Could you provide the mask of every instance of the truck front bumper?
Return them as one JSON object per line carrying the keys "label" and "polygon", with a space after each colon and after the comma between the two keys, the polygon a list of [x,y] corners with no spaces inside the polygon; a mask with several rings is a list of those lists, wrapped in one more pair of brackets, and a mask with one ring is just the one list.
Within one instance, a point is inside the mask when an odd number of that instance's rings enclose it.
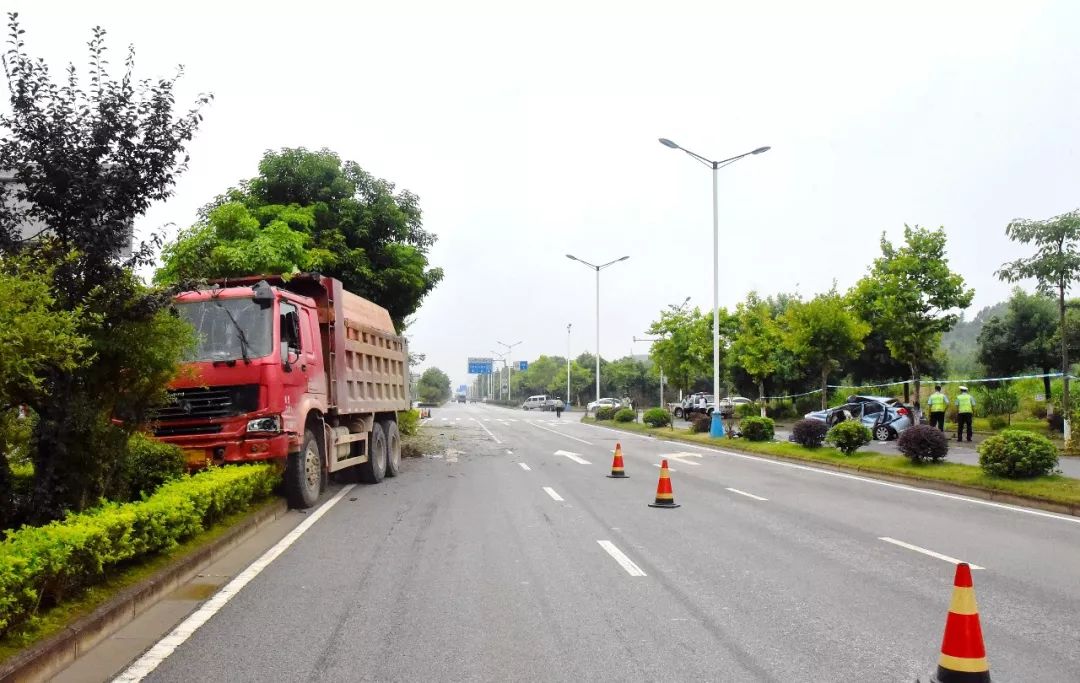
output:
{"label": "truck front bumper", "polygon": [[261,435],[248,434],[232,437],[220,434],[210,438],[203,436],[177,436],[160,439],[183,449],[189,467],[203,467],[209,464],[222,465],[220,464],[251,462],[269,460],[285,460],[290,449],[290,435],[286,433]]}

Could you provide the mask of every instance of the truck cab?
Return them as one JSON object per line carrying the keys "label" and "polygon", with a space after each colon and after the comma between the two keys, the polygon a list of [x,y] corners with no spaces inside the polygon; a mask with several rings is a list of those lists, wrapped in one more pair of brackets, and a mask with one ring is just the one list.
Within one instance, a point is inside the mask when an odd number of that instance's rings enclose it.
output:
{"label": "truck cab", "polygon": [[174,299],[174,311],[195,328],[198,343],[169,389],[169,402],[153,415],[155,437],[183,448],[190,467],[271,460],[285,465],[286,493],[296,508],[313,505],[329,473],[359,465],[361,478],[377,483],[384,474],[396,474],[400,455],[395,411],[408,408],[405,341],[395,335],[386,311],[341,289],[340,281],[316,275],[292,278],[243,278],[180,294]]}

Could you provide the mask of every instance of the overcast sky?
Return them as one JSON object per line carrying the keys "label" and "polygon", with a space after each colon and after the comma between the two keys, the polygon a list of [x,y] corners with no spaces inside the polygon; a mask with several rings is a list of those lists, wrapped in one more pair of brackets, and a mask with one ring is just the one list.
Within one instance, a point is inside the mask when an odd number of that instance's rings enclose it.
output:
{"label": "overcast sky", "polygon": [[459,383],[467,381],[465,359],[520,340],[514,359],[566,353],[568,322],[572,355],[596,349],[594,273],[564,257],[568,252],[595,263],[630,256],[601,275],[601,350],[605,358],[647,352],[647,343],[633,344],[661,308],[691,295],[693,305],[711,307],[711,172],[693,160],[656,142],[665,136],[707,157],[724,158],[767,144],[774,149],[720,171],[722,305],[731,307],[748,292],[800,291],[804,296],[857,281],[876,254],[881,232],[899,239],[904,223],[946,227],[952,265],[977,291],[971,314],[1009,294],[992,272],[1017,253],[1003,233],[1012,217],[1046,218],[1080,206],[1080,2],[905,2],[892,13],[865,8],[880,3],[817,3],[721,2],[549,2],[528,4],[503,2],[174,2],[5,2],[20,10],[29,52],[47,58],[57,71],[70,59],[82,67],[91,25],[107,27],[117,69],[127,43],[136,44],[138,73],[157,77],[186,64],[181,104],[203,90],[215,93],[174,199],[153,209],[137,226],[142,233],[191,224],[198,207],[241,178],[252,177],[264,149],[288,146],[327,147],[420,196],[426,228],[440,237],[430,261],[446,270],[446,279],[424,303],[410,332],[412,346]]}

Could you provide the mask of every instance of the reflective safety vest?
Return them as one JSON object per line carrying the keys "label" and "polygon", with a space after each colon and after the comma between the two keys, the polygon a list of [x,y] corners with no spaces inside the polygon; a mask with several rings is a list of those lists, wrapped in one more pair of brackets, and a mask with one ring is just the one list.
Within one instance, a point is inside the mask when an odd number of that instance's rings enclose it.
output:
{"label": "reflective safety vest", "polygon": [[939,392],[935,392],[929,396],[928,401],[930,412],[945,412],[947,401],[945,395]]}
{"label": "reflective safety vest", "polygon": [[962,393],[957,396],[958,413],[973,413],[973,398],[968,394]]}

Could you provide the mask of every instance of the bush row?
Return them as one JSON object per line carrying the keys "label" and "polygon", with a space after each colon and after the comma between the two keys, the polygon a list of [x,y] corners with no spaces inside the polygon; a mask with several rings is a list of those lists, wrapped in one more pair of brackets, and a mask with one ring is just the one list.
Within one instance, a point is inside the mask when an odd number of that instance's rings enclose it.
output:
{"label": "bush row", "polygon": [[121,564],[167,550],[208,528],[228,515],[240,511],[269,494],[280,478],[272,465],[259,464],[212,469],[166,483],[145,500],[129,503],[110,503],[41,527],[26,527],[10,532],[0,544],[0,634],[44,607],[55,605],[73,591],[101,581],[107,572]]}
{"label": "bush row", "polygon": [[644,412],[643,421],[650,426],[656,428],[670,426],[672,419],[671,413],[662,408],[652,408]]}

